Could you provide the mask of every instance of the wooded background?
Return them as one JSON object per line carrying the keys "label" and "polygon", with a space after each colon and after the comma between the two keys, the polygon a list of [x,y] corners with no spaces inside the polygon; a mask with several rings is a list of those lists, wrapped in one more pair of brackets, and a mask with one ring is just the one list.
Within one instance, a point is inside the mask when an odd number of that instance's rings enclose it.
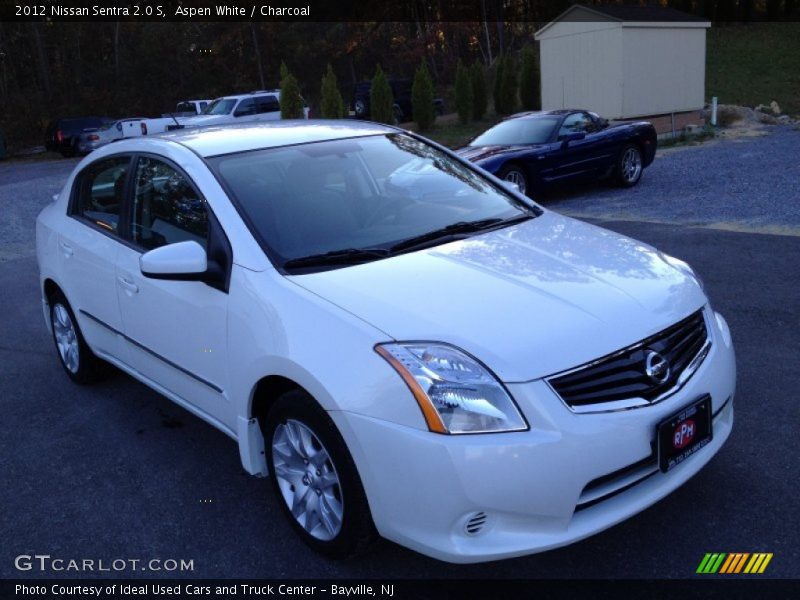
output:
{"label": "wooded background", "polygon": [[[390,75],[411,77],[422,59],[426,59],[439,94],[449,98],[458,60],[470,64],[478,58],[490,69],[501,52],[516,52],[533,43],[532,32],[574,3],[570,0],[481,0],[482,22],[441,22],[442,5],[439,0],[394,0],[394,4],[407,2],[419,18],[410,22],[224,22],[0,22],[0,128],[12,150],[43,142],[43,130],[52,118],[91,115],[115,117],[157,116],[174,109],[177,100],[192,98],[213,98],[220,95],[277,87],[281,60],[285,62],[299,81],[303,94],[317,114],[321,79],[329,62],[335,70],[346,103],[350,101],[353,82],[371,78],[378,63]],[[661,0],[658,4],[667,5],[720,22],[766,18],[776,19],[795,13],[799,0]],[[621,3],[586,0],[584,4]]]}

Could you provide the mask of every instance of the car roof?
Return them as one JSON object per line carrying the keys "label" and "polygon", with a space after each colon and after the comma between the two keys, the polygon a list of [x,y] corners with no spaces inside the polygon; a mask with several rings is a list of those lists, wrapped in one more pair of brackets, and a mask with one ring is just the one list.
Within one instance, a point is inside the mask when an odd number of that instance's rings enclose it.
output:
{"label": "car roof", "polygon": [[217,100],[222,99],[233,99],[237,100],[251,97],[259,95],[279,95],[281,89],[271,89],[267,90],[257,90],[241,94],[237,94],[227,95],[216,98]]}
{"label": "car roof", "polygon": [[184,145],[203,157],[213,156],[282,146],[390,133],[400,131],[395,128],[367,121],[343,120],[288,120],[268,122],[252,122],[214,127],[188,128],[147,137],[151,139],[160,138]]}

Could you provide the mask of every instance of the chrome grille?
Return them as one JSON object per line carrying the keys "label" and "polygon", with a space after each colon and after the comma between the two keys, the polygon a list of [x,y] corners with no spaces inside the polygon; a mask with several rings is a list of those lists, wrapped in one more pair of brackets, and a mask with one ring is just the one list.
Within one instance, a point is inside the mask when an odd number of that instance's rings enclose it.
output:
{"label": "chrome grille", "polygon": [[[571,408],[582,409],[613,402],[623,402],[621,408],[652,403],[683,384],[699,365],[707,353],[710,343],[703,313],[701,309],[685,319],[649,338],[609,355],[548,379],[550,385]],[[655,354],[669,365],[669,370],[660,372],[661,379],[648,374],[648,358],[652,362]]]}

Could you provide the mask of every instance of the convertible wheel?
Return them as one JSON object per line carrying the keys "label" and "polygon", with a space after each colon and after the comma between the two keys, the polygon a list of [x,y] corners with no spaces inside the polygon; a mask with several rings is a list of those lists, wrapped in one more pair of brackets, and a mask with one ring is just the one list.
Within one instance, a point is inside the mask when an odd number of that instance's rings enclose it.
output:
{"label": "convertible wheel", "polygon": [[528,186],[527,178],[524,172],[520,167],[513,165],[504,167],[500,172],[499,178],[506,181],[516,184],[522,194],[527,196]]}
{"label": "convertible wheel", "polygon": [[362,553],[375,538],[375,531],[366,497],[355,465],[340,434],[326,413],[305,392],[293,391],[283,395],[278,399],[267,417],[264,429],[265,439],[271,448],[267,452],[270,472],[275,491],[288,519],[304,541],[315,550],[335,558],[344,558]]}
{"label": "convertible wheel", "polygon": [[61,294],[57,294],[51,301],[50,310],[50,318],[53,337],[61,364],[71,379],[79,384],[89,383],[98,379],[101,374],[102,363],[92,352],[86,343],[80,330],[74,315],[67,301]]}
{"label": "convertible wheel", "polygon": [[616,173],[616,178],[619,184],[625,187],[631,187],[637,184],[641,177],[643,170],[641,153],[638,147],[634,145],[627,145],[622,151],[619,158]]}

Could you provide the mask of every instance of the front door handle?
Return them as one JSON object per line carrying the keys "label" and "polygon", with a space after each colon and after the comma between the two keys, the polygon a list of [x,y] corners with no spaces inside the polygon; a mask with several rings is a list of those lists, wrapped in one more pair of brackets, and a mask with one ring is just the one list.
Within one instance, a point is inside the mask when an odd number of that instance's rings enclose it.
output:
{"label": "front door handle", "polygon": [[123,288],[127,291],[131,293],[137,293],[139,290],[138,286],[129,278],[125,276],[119,276],[118,281]]}
{"label": "front door handle", "polygon": [[70,245],[63,241],[59,241],[59,245],[63,253],[67,258],[71,257],[74,253],[73,249]]}

